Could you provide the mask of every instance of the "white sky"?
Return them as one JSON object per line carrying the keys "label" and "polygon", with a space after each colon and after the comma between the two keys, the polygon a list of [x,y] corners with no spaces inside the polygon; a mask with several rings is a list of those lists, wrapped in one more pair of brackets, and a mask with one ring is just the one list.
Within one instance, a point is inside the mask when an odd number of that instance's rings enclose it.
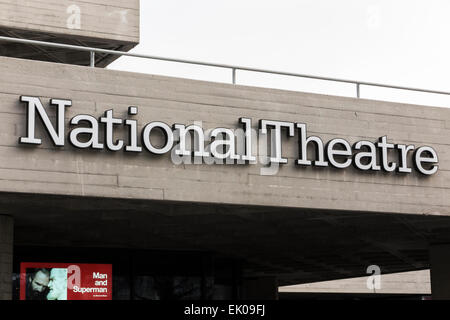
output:
{"label": "white sky", "polygon": [[[229,64],[315,75],[446,91],[450,91],[450,0],[442,0],[253,0],[141,0],[141,42],[132,52],[217,63]],[[136,58],[122,57],[109,67],[113,69],[223,82],[231,82],[231,70],[164,62]],[[236,83],[302,91],[354,96],[356,91],[353,85],[330,83],[319,81],[238,71]],[[361,97],[366,98],[443,106],[450,106],[450,96],[404,92],[396,90],[361,87]]]}

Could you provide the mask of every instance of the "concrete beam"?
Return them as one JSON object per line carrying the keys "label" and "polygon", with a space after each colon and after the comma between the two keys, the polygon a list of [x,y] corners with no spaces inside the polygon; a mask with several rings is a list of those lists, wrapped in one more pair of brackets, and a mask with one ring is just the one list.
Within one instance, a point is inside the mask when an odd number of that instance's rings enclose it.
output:
{"label": "concrete beam", "polygon": [[0,215],[0,300],[12,300],[12,281],[13,259],[13,218],[9,216]]}
{"label": "concrete beam", "polygon": [[[103,197],[285,207],[404,214],[450,215],[450,146],[447,140],[450,130],[445,123],[450,121],[450,109],[367,100],[215,83],[16,59],[2,57],[0,61],[0,80],[3,84],[0,96],[0,191]],[[96,118],[103,116],[105,110],[113,109],[115,115],[125,119],[129,106],[139,106],[139,113],[131,117],[138,122],[139,133],[144,125],[152,121],[160,121],[170,124],[179,123],[188,125],[201,120],[205,129],[218,127],[239,128],[238,119],[243,116],[253,119],[254,129],[260,119],[301,122],[308,124],[308,134],[319,136],[324,142],[337,137],[345,139],[351,144],[362,139],[373,141],[386,134],[391,142],[419,146],[428,145],[434,147],[439,157],[439,170],[435,175],[425,177],[416,171],[406,174],[379,172],[363,172],[351,167],[345,169],[301,167],[294,165],[299,156],[298,137],[283,138],[283,156],[289,160],[272,175],[262,175],[263,164],[243,165],[174,164],[169,153],[158,156],[145,152],[132,154],[105,150],[75,149],[68,141],[64,147],[55,148],[42,126],[36,128],[36,135],[44,142],[39,146],[23,146],[18,143],[19,138],[26,135],[26,107],[19,99],[21,95],[40,97],[53,122],[55,114],[49,105],[49,98],[72,99],[72,106],[66,110],[65,133],[75,128],[69,124],[71,118],[79,114],[89,114]],[[115,136],[126,141],[128,132],[126,126],[117,126]],[[139,136],[138,145],[143,145]]]}
{"label": "concrete beam", "polygon": [[432,296],[433,300],[450,300],[450,244],[440,244],[438,245],[432,245],[430,248],[431,272],[431,286]]}
{"label": "concrete beam", "polygon": [[367,282],[370,281],[370,276],[354,278],[319,282],[279,287],[279,293],[351,293],[374,294],[407,294],[428,295],[431,293],[430,280],[430,270],[422,270],[416,271],[388,274],[381,274],[379,280],[379,289],[374,286],[370,287]]}

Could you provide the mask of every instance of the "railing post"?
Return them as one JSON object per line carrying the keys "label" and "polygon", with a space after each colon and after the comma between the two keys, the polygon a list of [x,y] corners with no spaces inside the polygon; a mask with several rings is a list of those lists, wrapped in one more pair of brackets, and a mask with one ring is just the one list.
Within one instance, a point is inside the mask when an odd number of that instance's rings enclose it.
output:
{"label": "railing post", "polygon": [[356,83],[356,88],[357,98],[360,98],[360,84],[358,83]]}
{"label": "railing post", "polygon": [[95,51],[90,51],[90,67],[95,67]]}
{"label": "railing post", "polygon": [[232,84],[236,84],[236,69],[234,68],[232,68]]}

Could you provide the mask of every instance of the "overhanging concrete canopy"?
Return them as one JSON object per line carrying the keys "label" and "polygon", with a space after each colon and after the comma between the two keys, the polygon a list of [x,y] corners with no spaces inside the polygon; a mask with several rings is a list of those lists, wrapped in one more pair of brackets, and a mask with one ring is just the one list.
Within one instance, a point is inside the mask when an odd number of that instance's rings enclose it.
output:
{"label": "overhanging concrete canopy", "polygon": [[419,215],[403,215],[388,213],[354,212],[272,207],[241,206],[141,200],[2,193],[0,197],[0,205],[15,219],[15,246],[22,246],[65,247],[98,247],[211,252],[220,257],[227,257],[242,261],[244,276],[278,276],[280,286],[319,281],[367,276],[366,270],[369,265],[379,265],[382,274],[430,268],[428,249],[430,244],[450,241],[450,219],[446,217]]}
{"label": "overhanging concrete canopy", "polygon": [[[139,43],[139,0],[126,1],[120,0],[112,0],[108,1],[100,0],[78,1],[59,0],[55,1],[41,0],[22,1],[7,0],[0,2],[0,35],[10,37],[59,43],[122,51],[128,51]],[[47,61],[89,66],[90,62],[89,52],[83,52],[66,49],[44,47],[33,45],[12,43],[3,41],[0,47],[0,55],[34,60]],[[105,54],[96,54],[96,67],[104,67],[119,57]]]}
{"label": "overhanging concrete canopy", "polygon": [[[0,184],[2,208],[15,216],[16,245],[49,244],[49,239],[63,239],[72,245],[105,245],[169,249],[176,248],[207,250],[245,259],[248,274],[278,274],[282,285],[365,275],[365,267],[376,263],[387,273],[429,268],[428,249],[429,244],[450,241],[450,187],[449,183],[450,153],[449,135],[450,113],[448,109],[222,84],[23,60],[2,57],[0,61],[0,122]],[[103,150],[77,149],[68,144],[59,148],[53,146],[41,123],[37,127],[36,135],[42,138],[42,146],[18,145],[19,137],[26,135],[26,105],[18,101],[21,95],[39,97],[54,122],[49,105],[49,98],[72,99],[72,106],[66,110],[66,134],[74,127],[67,124],[74,115],[89,114],[97,118],[112,108],[115,115],[125,118],[129,106],[138,106],[139,114],[135,116],[141,130],[146,123],[153,121],[190,124],[201,120],[205,128],[237,128],[240,116],[254,119],[254,127],[259,119],[301,122],[308,124],[308,133],[322,137],[325,142],[338,136],[352,143],[363,139],[374,141],[386,134],[393,143],[433,146],[439,157],[439,171],[428,178],[415,171],[409,174],[378,172],[361,172],[351,167],[346,169],[297,167],[293,164],[298,157],[297,137],[283,138],[283,154],[289,161],[273,175],[261,175],[262,165],[175,165],[168,154],[158,156],[145,152],[133,154]],[[127,129],[117,128],[116,137],[125,137]]]}

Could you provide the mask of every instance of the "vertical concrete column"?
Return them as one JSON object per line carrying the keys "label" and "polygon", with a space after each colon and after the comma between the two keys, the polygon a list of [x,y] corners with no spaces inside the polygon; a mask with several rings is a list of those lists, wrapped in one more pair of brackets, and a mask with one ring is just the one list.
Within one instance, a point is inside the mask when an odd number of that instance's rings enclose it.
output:
{"label": "vertical concrete column", "polygon": [[13,218],[9,216],[0,215],[0,300],[12,300],[12,280],[13,258]]}
{"label": "vertical concrete column", "polygon": [[276,277],[258,277],[260,278],[243,279],[242,287],[242,291],[241,298],[244,300],[278,300],[278,282]]}
{"label": "vertical concrete column", "polygon": [[432,298],[438,300],[450,300],[450,244],[445,244],[441,245],[434,245],[430,247],[430,253],[431,271],[430,269]]}

